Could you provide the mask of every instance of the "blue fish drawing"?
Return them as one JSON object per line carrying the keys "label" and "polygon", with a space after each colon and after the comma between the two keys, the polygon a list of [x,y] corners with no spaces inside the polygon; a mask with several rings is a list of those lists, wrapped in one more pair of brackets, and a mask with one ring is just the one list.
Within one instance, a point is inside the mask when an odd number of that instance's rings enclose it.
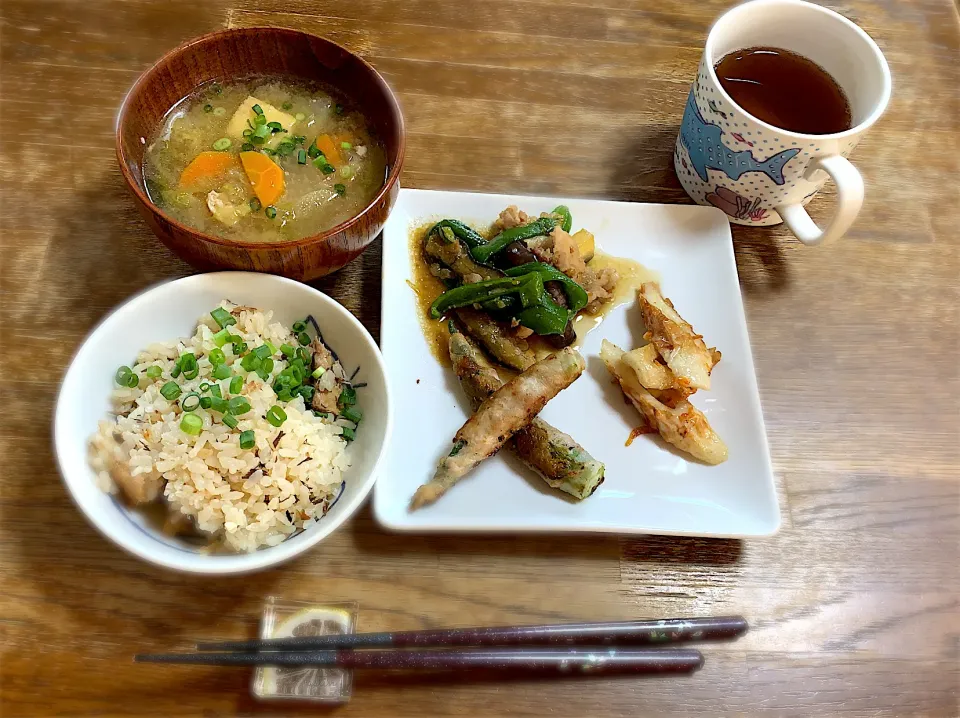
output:
{"label": "blue fish drawing", "polygon": [[760,172],[766,174],[778,185],[784,185],[783,168],[787,162],[800,152],[799,148],[787,149],[762,162],[758,162],[749,150],[733,151],[721,142],[723,130],[717,125],[706,122],[697,105],[692,89],[686,107],[680,134],[681,139],[689,154],[693,167],[702,180],[708,181],[708,169],[720,170],[728,177],[736,181],[746,172]]}

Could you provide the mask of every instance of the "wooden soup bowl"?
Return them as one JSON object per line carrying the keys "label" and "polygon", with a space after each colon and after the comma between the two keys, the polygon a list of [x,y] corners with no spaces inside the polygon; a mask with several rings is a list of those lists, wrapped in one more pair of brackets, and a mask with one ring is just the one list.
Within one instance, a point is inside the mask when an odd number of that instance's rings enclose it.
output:
{"label": "wooden soup bowl", "polygon": [[[196,38],[167,53],[137,80],[121,105],[116,128],[116,149],[120,168],[139,209],[159,239],[182,258],[201,269],[224,268],[274,273],[306,282],[338,270],[358,256],[378,236],[396,200],[405,145],[404,122],[396,99],[386,82],[370,64],[331,41],[299,31],[281,28],[263,27],[219,31]],[[358,215],[328,230],[301,239],[278,242],[244,242],[211,235],[181,223],[156,206],[147,195],[142,166],[146,146],[171,108],[200,86],[213,81],[224,83],[256,75],[283,76],[322,83],[339,92],[363,114],[371,130],[385,148],[388,174],[379,193]]]}

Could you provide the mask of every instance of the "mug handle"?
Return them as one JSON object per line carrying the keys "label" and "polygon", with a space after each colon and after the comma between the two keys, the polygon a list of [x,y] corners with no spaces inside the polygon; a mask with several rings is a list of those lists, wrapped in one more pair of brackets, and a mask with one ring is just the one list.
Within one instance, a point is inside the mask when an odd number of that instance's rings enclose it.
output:
{"label": "mug handle", "polygon": [[864,195],[864,187],[862,177],[856,168],[845,158],[839,155],[832,155],[812,159],[803,177],[809,180],[819,170],[826,171],[837,187],[838,204],[836,213],[825,229],[819,229],[802,204],[797,203],[775,207],[778,213],[795,236],[804,244],[810,246],[832,242],[846,233],[854,222],[862,206]]}

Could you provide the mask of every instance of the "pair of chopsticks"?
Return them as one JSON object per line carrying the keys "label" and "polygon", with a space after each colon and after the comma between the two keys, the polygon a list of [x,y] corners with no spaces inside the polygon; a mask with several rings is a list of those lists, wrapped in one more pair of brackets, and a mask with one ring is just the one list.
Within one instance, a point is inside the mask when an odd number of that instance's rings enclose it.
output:
{"label": "pair of chopsticks", "polygon": [[197,653],[136,655],[137,662],[231,666],[281,666],[445,670],[468,669],[527,671],[563,674],[691,672],[703,666],[703,655],[697,650],[686,648],[632,648],[641,646],[738,638],[747,631],[747,623],[741,616],[501,627],[488,627],[299,637],[198,643]]}

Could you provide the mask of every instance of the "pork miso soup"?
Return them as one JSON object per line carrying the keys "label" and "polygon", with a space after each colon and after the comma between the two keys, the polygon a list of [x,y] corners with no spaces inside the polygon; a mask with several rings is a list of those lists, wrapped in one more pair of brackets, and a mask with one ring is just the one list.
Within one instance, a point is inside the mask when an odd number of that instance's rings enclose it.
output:
{"label": "pork miso soup", "polygon": [[143,157],[145,181],[151,200],[174,218],[203,232],[241,241],[264,242],[293,240],[328,230],[362,211],[384,185],[386,165],[383,149],[369,131],[363,116],[345,100],[322,89],[275,78],[261,78],[233,83],[208,85],[173,108]]}

